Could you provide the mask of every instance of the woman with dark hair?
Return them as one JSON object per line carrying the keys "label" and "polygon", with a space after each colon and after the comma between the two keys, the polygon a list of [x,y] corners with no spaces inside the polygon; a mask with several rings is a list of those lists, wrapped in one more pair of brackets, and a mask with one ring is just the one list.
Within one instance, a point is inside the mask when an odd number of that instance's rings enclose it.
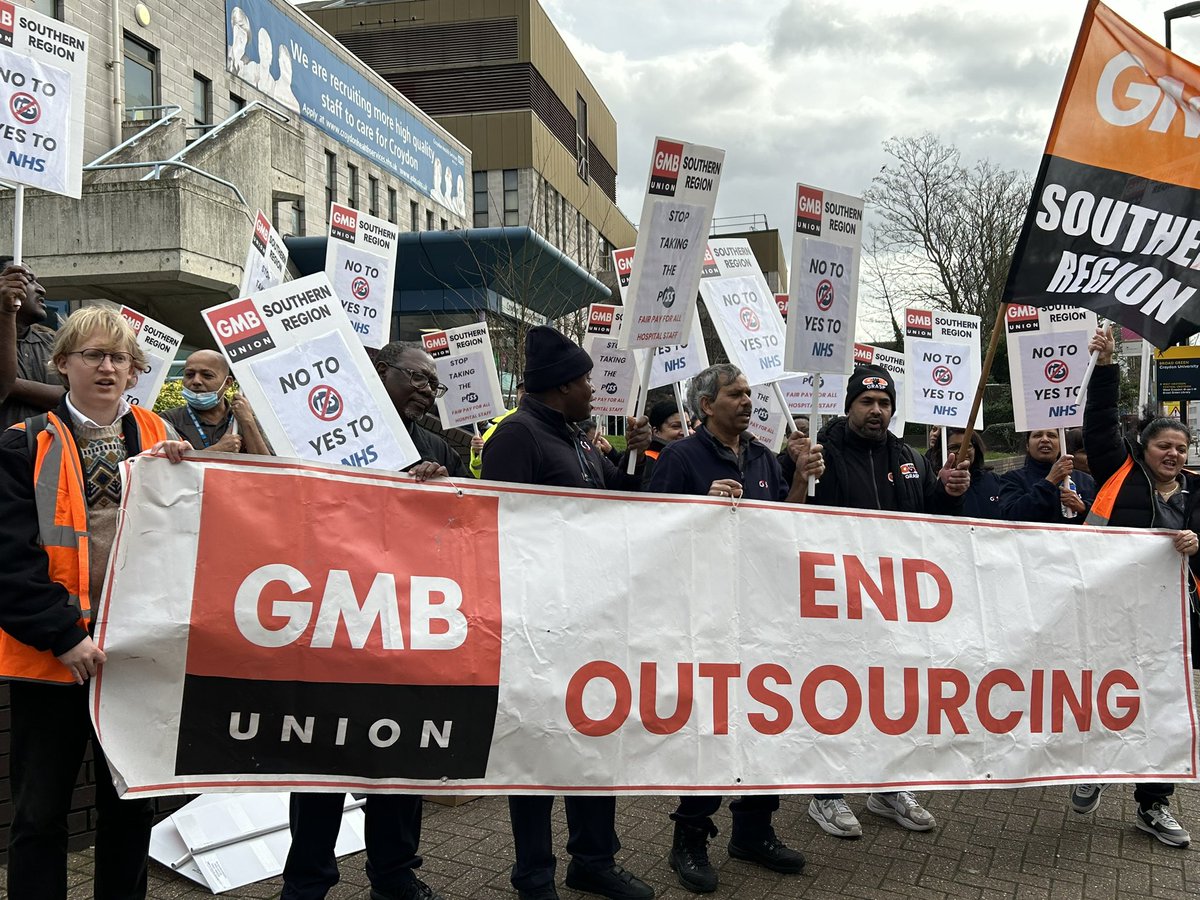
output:
{"label": "woman with dark hair", "polygon": [[[1087,395],[1084,417],[1084,440],[1092,473],[1100,487],[1086,524],[1173,529],[1175,548],[1187,558],[1192,576],[1189,585],[1192,667],[1200,667],[1200,620],[1197,615],[1196,577],[1200,574],[1197,531],[1200,527],[1200,477],[1184,470],[1191,434],[1179,420],[1155,417],[1141,428],[1139,446],[1135,448],[1123,438],[1118,411],[1119,367],[1113,364],[1114,341],[1110,329],[1097,330],[1088,347],[1099,356]],[[1169,810],[1169,798],[1175,790],[1172,784],[1140,783],[1135,786],[1134,798],[1138,805],[1135,825],[1168,846],[1187,847],[1191,837]],[[1078,813],[1089,813],[1099,805],[1104,784],[1077,784],[1070,789],[1070,805]]]}
{"label": "woman with dark hair", "polygon": [[[999,504],[1001,487],[1000,477],[989,467],[985,467],[986,446],[980,434],[973,431],[971,437],[973,455],[969,470],[971,478],[969,487],[964,495],[962,515],[975,518],[994,519],[1002,518]],[[925,456],[936,471],[942,467],[940,440],[942,433],[948,433],[947,453],[959,454],[964,430],[956,428],[943,429],[938,428],[931,436]]]}
{"label": "woman with dark hair", "polygon": [[1029,432],[1026,439],[1027,451],[1024,465],[1005,474],[1001,480],[1000,507],[1004,520],[1082,524],[1095,496],[1096,486],[1091,476],[1074,468],[1074,458],[1070,455],[1062,455],[1058,431],[1054,429],[1040,429]]}

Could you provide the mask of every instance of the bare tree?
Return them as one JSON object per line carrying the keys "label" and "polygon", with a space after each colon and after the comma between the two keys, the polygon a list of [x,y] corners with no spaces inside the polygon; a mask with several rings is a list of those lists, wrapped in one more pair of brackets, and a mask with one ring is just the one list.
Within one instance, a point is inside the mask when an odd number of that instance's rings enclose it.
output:
{"label": "bare tree", "polygon": [[1032,180],[1027,174],[1002,168],[985,159],[968,168],[962,164],[959,150],[929,132],[916,137],[892,137],[883,143],[891,159],[874,179],[865,199],[876,220],[864,249],[864,293],[868,304],[890,319],[896,337],[903,335],[902,310],[911,305],[981,316],[985,341],[991,330],[1031,192]]}

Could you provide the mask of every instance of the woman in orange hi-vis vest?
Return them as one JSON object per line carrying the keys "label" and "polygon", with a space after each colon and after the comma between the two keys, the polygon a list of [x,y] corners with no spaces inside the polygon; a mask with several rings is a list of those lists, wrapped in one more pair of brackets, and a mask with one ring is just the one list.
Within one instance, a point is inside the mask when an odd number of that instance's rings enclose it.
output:
{"label": "woman in orange hi-vis vest", "polygon": [[[1142,426],[1137,448],[1129,444],[1122,435],[1118,413],[1119,367],[1113,363],[1114,342],[1110,328],[1097,330],[1090,343],[1090,351],[1099,354],[1095,371],[1087,390],[1084,417],[1084,445],[1095,482],[1101,485],[1086,520],[1086,524],[1173,529],[1175,548],[1189,560],[1192,575],[1190,588],[1193,667],[1200,667],[1200,620],[1197,616],[1196,578],[1200,575],[1200,539],[1200,475],[1184,470],[1192,434],[1179,420],[1157,417]],[[1187,847],[1191,837],[1172,814],[1168,803],[1175,786],[1161,783],[1138,783],[1133,796],[1138,805],[1135,825],[1168,846]],[[1097,807],[1106,784],[1082,784],[1071,787],[1070,805],[1078,813],[1089,813]]]}
{"label": "woman in orange hi-vis vest", "polygon": [[[8,897],[59,900],[66,897],[67,820],[74,786],[89,740],[94,747],[97,813],[94,896],[99,899],[145,897],[152,811],[147,800],[118,800],[88,714],[86,683],[105,658],[91,637],[92,612],[100,594],[121,498],[121,461],[146,449],[177,462],[188,448],[156,414],[129,404],[123,395],[146,364],[129,324],[114,310],[90,307],[72,314],[56,337],[52,362],[69,388],[58,410],[28,419],[0,435],[0,594],[0,677],[10,678],[11,731],[10,772],[14,814],[10,829],[7,881]],[[0,314],[11,314],[24,290],[19,277],[0,277]]]}

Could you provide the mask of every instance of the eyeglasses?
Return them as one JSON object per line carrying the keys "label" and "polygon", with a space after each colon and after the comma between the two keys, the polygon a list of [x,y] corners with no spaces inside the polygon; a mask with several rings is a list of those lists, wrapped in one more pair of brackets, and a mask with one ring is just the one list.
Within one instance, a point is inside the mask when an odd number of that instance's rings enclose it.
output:
{"label": "eyeglasses", "polygon": [[385,364],[390,368],[400,371],[407,376],[414,388],[420,389],[428,387],[433,393],[435,397],[443,397],[449,390],[448,386],[440,383],[435,378],[431,378],[423,372],[390,364]]}
{"label": "eyeglasses", "polygon": [[70,352],[66,355],[79,355],[86,366],[93,368],[99,367],[105,358],[109,359],[113,367],[118,370],[128,369],[132,363],[133,359],[131,354],[123,352],[108,352],[93,348],[88,348],[83,350]]}

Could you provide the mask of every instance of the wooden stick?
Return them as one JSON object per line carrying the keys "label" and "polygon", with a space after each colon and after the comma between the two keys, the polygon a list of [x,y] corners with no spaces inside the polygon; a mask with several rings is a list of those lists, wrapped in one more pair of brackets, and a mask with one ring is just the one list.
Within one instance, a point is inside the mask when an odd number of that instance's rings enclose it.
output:
{"label": "wooden stick", "polygon": [[[960,446],[960,454],[965,454],[967,458],[973,457],[973,449],[971,445],[971,438],[974,432],[974,427],[983,399],[984,391],[994,360],[999,338],[1004,328],[1006,310],[1008,304],[1001,302],[998,307],[996,318],[974,397]],[[943,427],[942,441],[943,447],[947,444]]]}

